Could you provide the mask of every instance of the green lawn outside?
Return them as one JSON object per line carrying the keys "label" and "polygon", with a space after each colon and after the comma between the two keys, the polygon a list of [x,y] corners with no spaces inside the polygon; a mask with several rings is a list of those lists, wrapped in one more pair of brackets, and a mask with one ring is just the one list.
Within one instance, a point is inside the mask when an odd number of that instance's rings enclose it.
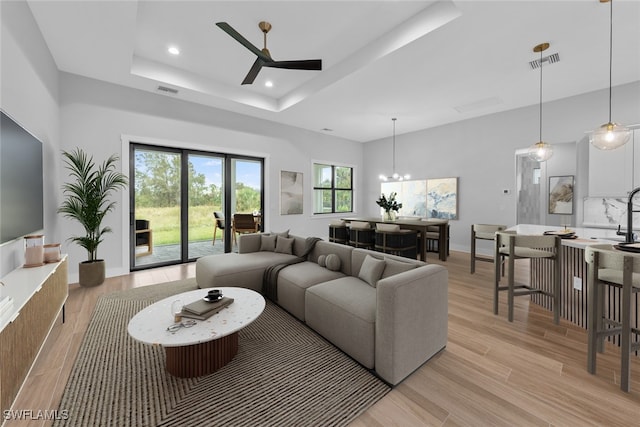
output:
{"label": "green lawn outside", "polygon": [[[150,221],[150,227],[153,232],[153,241],[155,245],[176,244],[180,244],[180,208],[177,206],[173,207],[161,208],[136,208],[136,219],[144,219]],[[220,210],[219,206],[198,206],[189,208],[189,214],[190,218],[189,239],[191,241],[211,240],[213,236],[214,226],[214,221],[213,210]],[[222,237],[222,232],[216,233],[219,241]]]}

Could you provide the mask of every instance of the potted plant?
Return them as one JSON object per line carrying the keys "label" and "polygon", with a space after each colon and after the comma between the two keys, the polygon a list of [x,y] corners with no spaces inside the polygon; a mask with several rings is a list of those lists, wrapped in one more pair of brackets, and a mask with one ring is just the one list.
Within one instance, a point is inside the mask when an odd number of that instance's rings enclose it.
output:
{"label": "potted plant", "polygon": [[87,251],[88,259],[79,264],[79,283],[83,286],[94,286],[103,283],[105,276],[105,265],[104,260],[97,257],[97,250],[105,234],[112,231],[110,227],[102,227],[102,222],[107,213],[115,209],[115,202],[109,200],[112,193],[117,190],[126,188],[128,181],[126,176],[116,170],[115,162],[119,159],[117,155],[112,155],[99,166],[80,147],[70,152],[64,151],[62,153],[66,168],[72,181],[62,185],[63,192],[65,199],[57,211],[68,218],[76,220],[82,225],[85,231],[85,236],[75,236],[68,239],[76,243]]}
{"label": "potted plant", "polygon": [[395,220],[397,212],[402,208],[402,203],[398,203],[396,200],[397,192],[392,192],[387,199],[383,193],[376,203],[385,210],[385,214],[384,212],[383,220],[387,221],[391,221]]}

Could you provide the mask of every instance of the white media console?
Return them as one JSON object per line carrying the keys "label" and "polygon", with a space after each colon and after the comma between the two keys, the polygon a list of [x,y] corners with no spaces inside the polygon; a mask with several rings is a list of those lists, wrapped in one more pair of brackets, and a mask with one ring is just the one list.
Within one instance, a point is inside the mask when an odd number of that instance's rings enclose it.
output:
{"label": "white media console", "polygon": [[51,263],[38,267],[28,268],[20,267],[1,279],[4,286],[0,286],[0,296],[9,296],[12,300],[12,306],[0,315],[0,413],[9,410],[40,351],[60,312],[63,311],[68,294],[67,256],[63,255],[59,262]]}

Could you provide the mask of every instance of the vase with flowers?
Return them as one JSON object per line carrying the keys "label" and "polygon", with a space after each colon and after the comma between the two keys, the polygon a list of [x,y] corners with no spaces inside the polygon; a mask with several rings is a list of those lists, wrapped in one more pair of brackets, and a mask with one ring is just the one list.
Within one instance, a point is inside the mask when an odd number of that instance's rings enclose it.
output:
{"label": "vase with flowers", "polygon": [[388,198],[383,193],[379,199],[376,202],[380,207],[384,209],[384,213],[383,218],[384,221],[391,221],[395,220],[398,212],[402,207],[402,203],[397,202],[396,198],[397,194],[396,192],[391,192]]}

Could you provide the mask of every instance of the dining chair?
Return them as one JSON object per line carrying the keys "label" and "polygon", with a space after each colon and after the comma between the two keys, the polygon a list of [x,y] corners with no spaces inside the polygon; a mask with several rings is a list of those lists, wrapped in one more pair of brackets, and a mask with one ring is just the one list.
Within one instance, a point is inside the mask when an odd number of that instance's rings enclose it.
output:
{"label": "dining chair", "polygon": [[350,221],[349,238],[349,245],[353,246],[357,248],[373,249],[375,242],[375,229],[372,229],[369,222],[361,221]]}
{"label": "dining chair", "polygon": [[347,244],[349,239],[348,232],[348,227],[344,221],[334,221],[329,224],[329,241],[334,243]]}
{"label": "dining chair", "polygon": [[214,217],[214,227],[213,240],[212,245],[215,245],[215,243],[217,235],[217,231],[219,228],[222,232],[222,241],[224,241],[224,237],[225,223],[224,215],[223,213],[218,211],[213,211]]}
{"label": "dining chair", "polygon": [[235,243],[237,239],[235,234],[244,234],[257,233],[259,230],[259,224],[255,220],[253,214],[234,214],[232,227],[233,233],[233,239]]}

